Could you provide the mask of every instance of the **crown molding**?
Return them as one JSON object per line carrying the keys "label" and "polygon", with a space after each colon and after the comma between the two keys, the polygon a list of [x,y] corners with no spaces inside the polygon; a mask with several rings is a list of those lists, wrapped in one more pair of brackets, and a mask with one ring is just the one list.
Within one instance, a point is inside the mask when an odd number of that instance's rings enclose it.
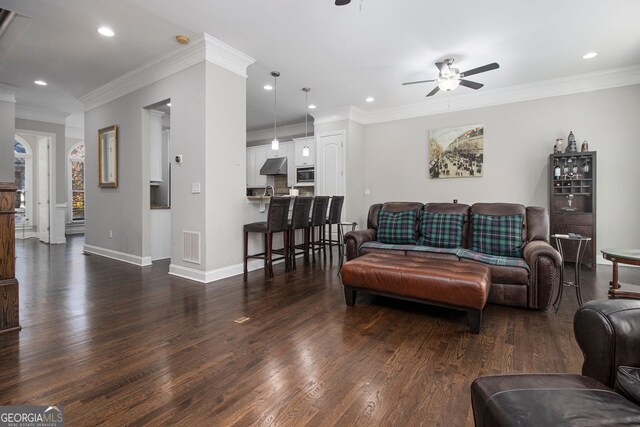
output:
{"label": "crown molding", "polygon": [[65,119],[70,114],[53,110],[49,110],[17,104],[16,107],[15,116],[17,119],[21,119],[65,125]]}
{"label": "crown molding", "polygon": [[0,101],[16,103],[16,95],[20,88],[8,84],[0,83]]}
{"label": "crown molding", "polygon": [[84,104],[87,111],[114,100],[204,61],[210,62],[246,78],[246,67],[256,60],[204,33],[192,38],[188,46],[179,47],[155,58],[110,82],[79,98]]}
{"label": "crown molding", "polygon": [[246,71],[247,67],[255,62],[255,59],[207,34],[203,32],[202,36],[204,40],[206,56],[206,60],[210,62],[235,73],[246,79],[247,75]]}
{"label": "crown molding", "polygon": [[353,106],[352,106],[328,110],[323,110],[314,114],[314,125],[334,122],[344,120],[350,120],[362,124],[366,124],[367,117],[367,113]]}
{"label": "crown molding", "polygon": [[361,124],[371,124],[427,116],[431,115],[486,107],[580,93],[625,86],[640,84],[640,65],[625,67],[559,78],[533,83],[497,89],[475,92],[446,98],[430,99],[426,102],[421,102],[363,113]]}

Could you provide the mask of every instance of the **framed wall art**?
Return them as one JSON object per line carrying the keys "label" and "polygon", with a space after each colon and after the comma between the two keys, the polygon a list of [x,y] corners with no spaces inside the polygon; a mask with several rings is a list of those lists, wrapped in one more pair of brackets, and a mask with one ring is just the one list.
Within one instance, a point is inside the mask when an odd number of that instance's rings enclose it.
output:
{"label": "framed wall art", "polygon": [[484,129],[482,124],[470,125],[431,130],[429,134],[429,158],[428,162],[429,176],[434,179],[469,177],[481,177],[483,173]]}

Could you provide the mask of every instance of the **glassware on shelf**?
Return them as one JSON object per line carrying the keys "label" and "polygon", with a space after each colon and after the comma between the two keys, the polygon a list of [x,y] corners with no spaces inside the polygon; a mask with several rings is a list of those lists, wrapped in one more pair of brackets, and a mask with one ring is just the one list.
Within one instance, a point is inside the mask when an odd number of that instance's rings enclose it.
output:
{"label": "glassware on shelf", "polygon": [[590,168],[589,163],[589,159],[585,159],[584,162],[582,169],[582,172],[586,174],[587,173],[589,173]]}
{"label": "glassware on shelf", "polygon": [[562,210],[571,212],[576,211],[576,208],[572,206],[574,195],[572,194],[567,194],[569,195],[565,196],[567,201],[567,206],[563,207]]}
{"label": "glassware on shelf", "polygon": [[565,159],[564,164],[562,170],[563,175],[567,175],[569,172],[569,167],[567,161],[567,159]]}

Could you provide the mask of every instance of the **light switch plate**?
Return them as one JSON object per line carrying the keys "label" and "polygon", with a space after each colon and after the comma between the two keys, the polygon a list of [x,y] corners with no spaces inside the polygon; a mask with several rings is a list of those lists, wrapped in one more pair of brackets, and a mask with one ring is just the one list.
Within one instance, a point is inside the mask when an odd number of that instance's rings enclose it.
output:
{"label": "light switch plate", "polygon": [[199,194],[201,191],[200,183],[192,183],[192,194]]}

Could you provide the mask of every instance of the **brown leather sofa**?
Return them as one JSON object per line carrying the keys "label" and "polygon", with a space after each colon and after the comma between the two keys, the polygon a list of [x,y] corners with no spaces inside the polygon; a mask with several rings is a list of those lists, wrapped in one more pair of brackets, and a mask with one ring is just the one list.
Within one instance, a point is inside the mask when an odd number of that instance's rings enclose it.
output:
{"label": "brown leather sofa", "polygon": [[461,258],[453,254],[415,251],[411,247],[395,248],[367,247],[366,242],[376,242],[378,223],[378,215],[380,211],[398,212],[413,209],[423,210],[435,213],[444,213],[465,214],[465,220],[462,239],[464,248],[470,248],[473,234],[470,218],[472,213],[488,215],[523,215],[524,220],[523,235],[524,246],[522,250],[524,260],[529,270],[519,267],[489,264],[492,280],[488,301],[493,303],[544,310],[549,307],[557,277],[557,273],[561,260],[560,254],[549,244],[549,218],[546,210],[539,207],[526,207],[520,204],[500,203],[477,203],[471,206],[463,204],[446,203],[388,202],[383,204],[373,204],[368,211],[367,229],[349,232],[344,235],[347,261],[368,253],[389,253],[455,260],[474,263],[479,261]]}
{"label": "brown leather sofa", "polygon": [[537,426],[636,426],[640,424],[640,300],[602,300],[588,302],[577,310],[574,320],[574,335],[584,355],[582,375],[568,374],[531,374],[486,376],[476,379],[471,387],[471,397],[476,427]]}

